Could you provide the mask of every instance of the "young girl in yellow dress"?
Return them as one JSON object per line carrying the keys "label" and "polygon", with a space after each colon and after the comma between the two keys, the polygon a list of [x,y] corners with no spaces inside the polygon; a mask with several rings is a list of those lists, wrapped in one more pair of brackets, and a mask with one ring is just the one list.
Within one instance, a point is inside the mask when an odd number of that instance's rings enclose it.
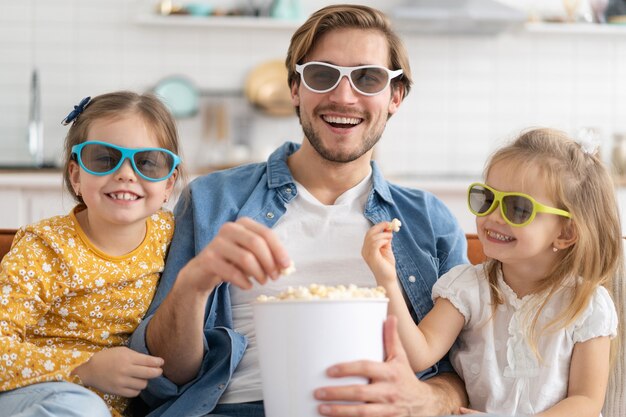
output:
{"label": "young girl in yellow dress", "polygon": [[124,346],[128,337],[137,326],[152,300],[174,228],[173,214],[161,208],[172,194],[176,180],[182,176],[175,123],[166,108],[156,97],[128,92],[115,92],[84,100],[64,119],[64,124],[72,124],[66,137],[64,177],[66,187],[79,204],[67,215],[55,217],[21,228],[16,235],[11,250],[2,260],[0,277],[0,415],[41,416],[118,416],[123,413],[129,398],[137,395],[150,379],[161,375],[162,359],[135,352]]}

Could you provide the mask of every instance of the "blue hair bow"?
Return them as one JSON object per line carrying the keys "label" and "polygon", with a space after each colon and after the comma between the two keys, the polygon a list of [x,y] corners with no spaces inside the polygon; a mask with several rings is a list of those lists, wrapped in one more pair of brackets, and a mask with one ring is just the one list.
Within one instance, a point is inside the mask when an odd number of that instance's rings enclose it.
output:
{"label": "blue hair bow", "polygon": [[63,125],[67,125],[71,123],[83,112],[85,108],[89,103],[91,99],[90,95],[87,97],[83,98],[78,105],[75,105],[73,110],[63,119],[62,124]]}

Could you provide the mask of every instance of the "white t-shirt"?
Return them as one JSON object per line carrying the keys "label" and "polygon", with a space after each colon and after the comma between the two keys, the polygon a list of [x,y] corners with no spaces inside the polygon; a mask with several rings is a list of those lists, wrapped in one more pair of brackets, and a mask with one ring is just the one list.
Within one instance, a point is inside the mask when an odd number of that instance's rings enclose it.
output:
{"label": "white t-shirt", "polygon": [[[492,317],[492,311],[489,284],[482,265],[461,265],[452,269],[438,280],[433,288],[433,300],[439,297],[449,299],[465,318],[465,325],[451,353],[451,361],[459,376],[464,380],[471,408],[490,413],[506,415],[528,415],[537,413],[549,408],[566,397],[570,363],[574,345],[599,336],[615,337],[617,333],[617,316],[614,305],[608,292],[604,287],[598,287],[584,311],[574,323],[555,332],[546,331],[540,335],[538,347],[543,362],[540,362],[526,340],[526,318],[531,306],[535,306],[538,295],[527,295],[520,300],[499,274],[498,281],[505,302],[497,307],[496,314]],[[563,286],[547,303],[537,325],[546,324],[568,305],[571,297],[571,287]]]}
{"label": "white t-shirt", "polygon": [[361,250],[364,238],[371,225],[363,215],[366,202],[372,188],[371,173],[358,184],[338,197],[333,205],[323,205],[300,184],[296,183],[298,194],[287,207],[286,213],[278,220],[273,230],[286,247],[296,269],[294,273],[263,285],[255,284],[251,290],[243,290],[231,285],[229,290],[231,297],[234,329],[248,338],[248,345],[243,357],[235,371],[229,384],[219,402],[224,403],[236,403],[262,400],[261,380],[251,304],[260,294],[275,295],[284,290],[289,286],[307,286],[312,283],[328,285],[351,284],[369,287],[376,286],[375,278],[361,256]]}

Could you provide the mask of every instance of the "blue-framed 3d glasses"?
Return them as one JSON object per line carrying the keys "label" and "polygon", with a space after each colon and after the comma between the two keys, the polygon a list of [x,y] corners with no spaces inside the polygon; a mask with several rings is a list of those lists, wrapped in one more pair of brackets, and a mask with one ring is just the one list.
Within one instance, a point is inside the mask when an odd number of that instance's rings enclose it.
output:
{"label": "blue-framed 3d glasses", "polygon": [[142,179],[155,182],[164,180],[170,177],[180,163],[180,158],[175,154],[167,149],[159,148],[127,148],[100,141],[87,141],[72,147],[72,155],[76,155],[78,163],[82,169],[92,175],[101,176],[110,174],[118,170],[127,158],[130,162],[133,169]]}

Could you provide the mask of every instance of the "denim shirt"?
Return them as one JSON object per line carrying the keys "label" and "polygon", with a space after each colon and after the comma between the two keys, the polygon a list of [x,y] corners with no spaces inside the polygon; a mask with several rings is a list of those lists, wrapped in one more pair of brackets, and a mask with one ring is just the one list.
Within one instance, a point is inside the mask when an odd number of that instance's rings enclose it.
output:
{"label": "denim shirt", "polygon": [[[298,149],[300,145],[288,142],[277,149],[265,163],[251,164],[209,174],[193,181],[189,186],[187,198],[182,198],[176,208],[176,227],[165,267],[154,299],[146,317],[139,325],[130,341],[130,348],[148,354],[144,333],[152,315],[171,289],[179,270],[214,238],[223,224],[245,216],[272,228],[286,211],[286,206],[297,196],[297,188],[286,162],[288,157]],[[443,203],[430,193],[391,184],[384,179],[375,162],[371,162],[373,187],[366,203],[364,216],[373,224],[397,218],[402,222],[402,229],[395,234],[392,247],[396,260],[397,273],[414,319],[418,323],[432,307],[431,290],[435,281],[454,266],[467,261],[465,236],[453,215]],[[221,283],[209,297],[205,313],[204,337],[205,355],[197,378],[180,387],[163,377],[151,380],[141,397],[154,410],[149,416],[202,416],[213,409],[229,381],[247,346],[247,339],[233,330],[229,284]],[[441,372],[454,372],[446,358],[418,376],[427,378]]]}

